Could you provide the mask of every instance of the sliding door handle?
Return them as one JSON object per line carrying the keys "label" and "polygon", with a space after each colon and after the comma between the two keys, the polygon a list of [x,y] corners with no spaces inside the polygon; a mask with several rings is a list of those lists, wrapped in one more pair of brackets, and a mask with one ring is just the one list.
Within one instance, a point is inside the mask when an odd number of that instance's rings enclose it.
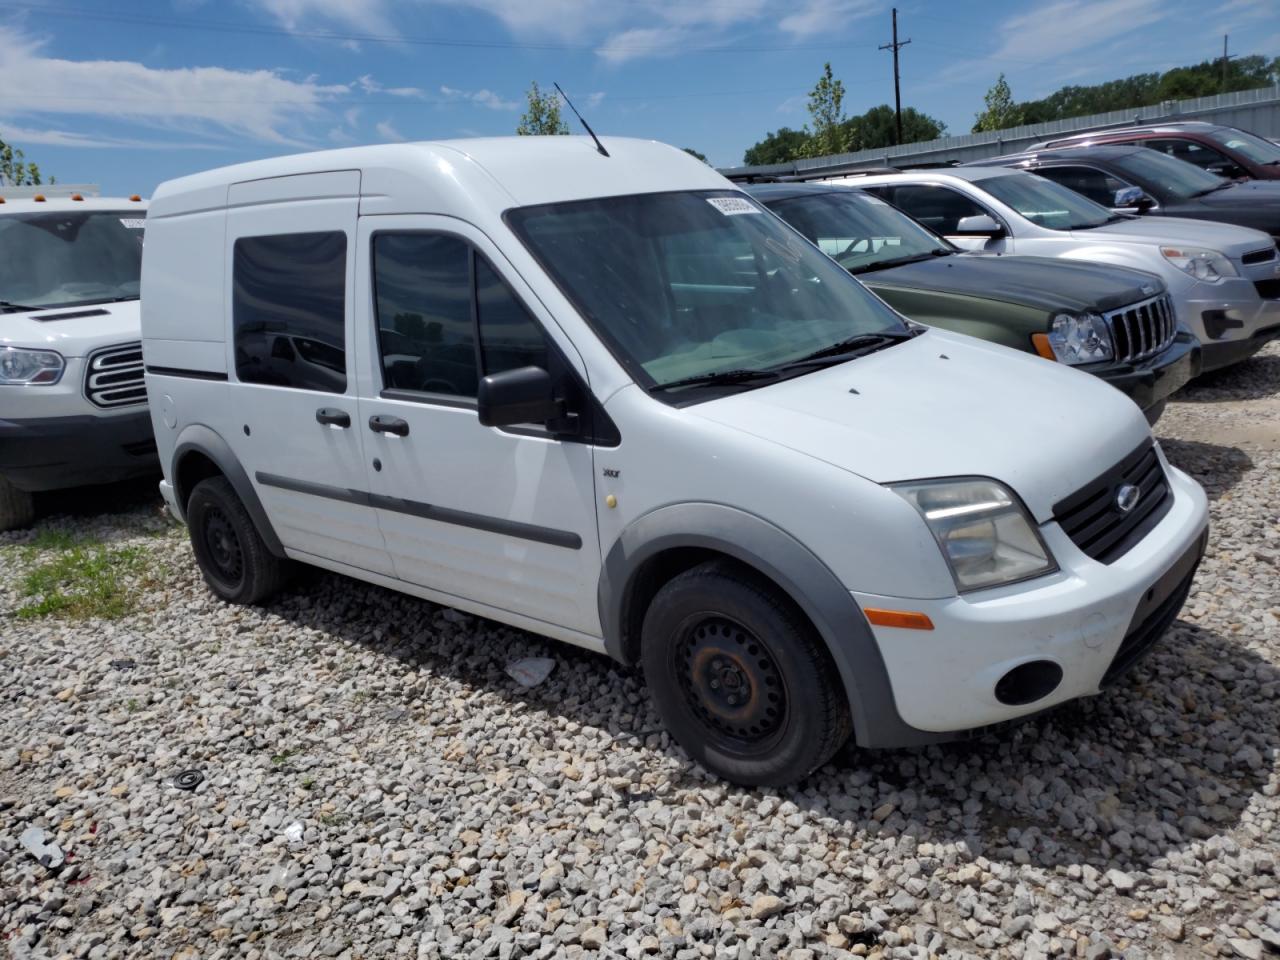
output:
{"label": "sliding door handle", "polygon": [[378,415],[369,417],[369,428],[375,432],[390,434],[401,437],[409,435],[409,424],[403,419]]}
{"label": "sliding door handle", "polygon": [[329,425],[345,429],[350,426],[351,422],[350,414],[342,410],[333,408],[321,408],[317,410],[315,415],[317,423],[324,425]]}

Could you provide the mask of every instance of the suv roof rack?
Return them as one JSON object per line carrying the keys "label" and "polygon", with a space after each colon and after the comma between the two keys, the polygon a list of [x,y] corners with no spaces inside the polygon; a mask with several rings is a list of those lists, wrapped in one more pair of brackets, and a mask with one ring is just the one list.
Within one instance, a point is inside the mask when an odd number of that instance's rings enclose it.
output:
{"label": "suv roof rack", "polygon": [[818,167],[799,168],[796,161],[783,164],[765,165],[763,169],[758,167],[725,168],[718,171],[730,181],[743,183],[800,182],[850,176],[896,173],[901,172],[900,168],[885,165],[873,166],[856,163],[835,164]]}

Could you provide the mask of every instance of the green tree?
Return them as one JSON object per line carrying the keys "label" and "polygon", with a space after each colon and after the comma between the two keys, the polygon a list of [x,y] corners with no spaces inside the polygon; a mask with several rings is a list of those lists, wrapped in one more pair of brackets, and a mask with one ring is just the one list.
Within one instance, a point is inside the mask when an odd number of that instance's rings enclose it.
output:
{"label": "green tree", "polygon": [[973,133],[1003,129],[1018,125],[1021,121],[1021,112],[1017,104],[1013,101],[1010,88],[1002,72],[996,82],[984,96],[985,110],[976,116]]}
{"label": "green tree", "polygon": [[709,162],[706,156],[700,152],[691,148],[686,147],[683,148],[684,152],[709,165]]}
{"label": "green tree", "polygon": [[750,166],[783,163],[789,162],[806,155],[805,149],[810,137],[807,131],[783,127],[775,132],[770,132],[760,141],[748,148],[744,153],[743,164]]}
{"label": "green tree", "polygon": [[[850,150],[874,149],[894,145],[896,141],[896,125],[894,109],[888,103],[871,108],[866,113],[850,118],[844,123]],[[903,143],[910,143],[936,139],[946,134],[945,124],[911,107],[903,108]]]}
{"label": "green tree", "polygon": [[806,156],[823,156],[847,152],[850,147],[845,126],[846,119],[843,108],[843,100],[845,91],[843,83],[833,77],[831,65],[828,61],[824,65],[823,72],[809,96],[808,108],[814,128],[805,146]]}
{"label": "green tree", "polygon": [[17,186],[42,184],[42,176],[38,166],[33,162],[24,162],[25,156],[22,150],[12,147],[0,138],[0,180],[7,184]]}
{"label": "green tree", "polygon": [[559,94],[552,92],[543,93],[535,80],[527,92],[527,108],[516,129],[517,135],[568,135],[571,129],[561,116]]}

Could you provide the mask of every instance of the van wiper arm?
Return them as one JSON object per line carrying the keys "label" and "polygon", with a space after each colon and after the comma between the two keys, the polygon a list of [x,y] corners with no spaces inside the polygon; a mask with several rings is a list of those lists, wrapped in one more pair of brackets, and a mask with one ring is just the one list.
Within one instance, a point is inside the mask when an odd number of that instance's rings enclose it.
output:
{"label": "van wiper arm", "polygon": [[31,311],[41,309],[40,307],[20,304],[2,300],[0,300],[0,312],[14,312]]}
{"label": "van wiper arm", "polygon": [[778,379],[779,374],[775,371],[760,369],[731,369],[696,375],[658,384],[648,389],[652,393],[682,387],[690,387],[728,385]]}
{"label": "van wiper arm", "polygon": [[829,359],[837,359],[841,361],[870,353],[914,337],[920,331],[884,331],[879,333],[861,334],[822,348],[795,360],[790,361],[775,369],[785,370]]}

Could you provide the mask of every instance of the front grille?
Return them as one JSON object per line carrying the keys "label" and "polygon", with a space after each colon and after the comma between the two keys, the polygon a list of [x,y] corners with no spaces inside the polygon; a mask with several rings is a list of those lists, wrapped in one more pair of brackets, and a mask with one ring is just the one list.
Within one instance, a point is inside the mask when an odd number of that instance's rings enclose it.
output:
{"label": "front grille", "polygon": [[109,347],[95,352],[88,357],[85,385],[85,394],[88,400],[100,408],[113,408],[146,402],[143,358],[140,342]]}
{"label": "front grille", "polygon": [[1197,563],[1176,588],[1147,618],[1124,637],[1111,663],[1104,674],[1100,685],[1104,687],[1112,684],[1142,658],[1173,623],[1187,598],[1196,572]]}
{"label": "front grille", "polygon": [[1280,299],[1280,277],[1255,282],[1255,287],[1260,297],[1264,299]]}
{"label": "front grille", "polygon": [[[1105,564],[1113,562],[1139,542],[1163,517],[1172,505],[1171,492],[1154,445],[1149,441],[1114,467],[1054,507],[1054,518],[1077,547],[1091,558]],[[1138,500],[1128,513],[1122,512],[1117,504],[1118,492],[1125,485],[1137,486],[1139,493]]]}
{"label": "front grille", "polygon": [[1169,295],[1163,295],[1107,313],[1105,317],[1111,330],[1117,362],[1136,362],[1157,354],[1168,346],[1176,335],[1176,319]]}
{"label": "front grille", "polygon": [[1277,254],[1277,249],[1275,245],[1267,248],[1251,252],[1243,255],[1242,262],[1245,265],[1252,265],[1269,262],[1275,259]]}

